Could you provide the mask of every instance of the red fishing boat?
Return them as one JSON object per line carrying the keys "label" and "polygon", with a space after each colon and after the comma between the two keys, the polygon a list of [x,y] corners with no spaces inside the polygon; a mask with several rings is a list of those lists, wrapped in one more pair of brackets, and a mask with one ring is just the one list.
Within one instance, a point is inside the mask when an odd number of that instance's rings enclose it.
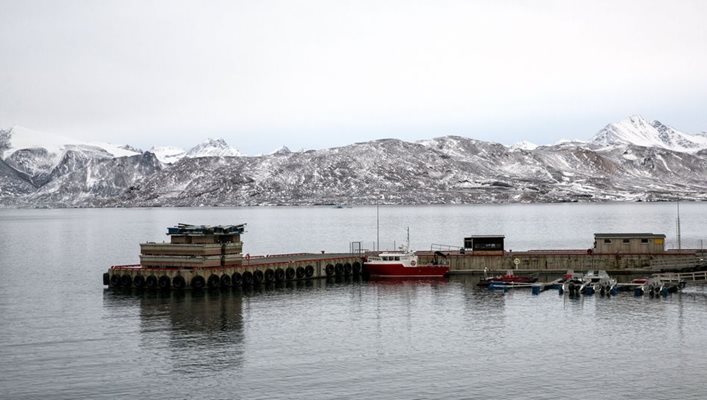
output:
{"label": "red fishing boat", "polygon": [[446,276],[449,271],[449,266],[438,261],[437,255],[435,258],[435,263],[420,265],[417,255],[413,252],[402,251],[400,252],[384,252],[376,256],[369,257],[363,265],[365,271],[370,277],[391,278],[437,278]]}

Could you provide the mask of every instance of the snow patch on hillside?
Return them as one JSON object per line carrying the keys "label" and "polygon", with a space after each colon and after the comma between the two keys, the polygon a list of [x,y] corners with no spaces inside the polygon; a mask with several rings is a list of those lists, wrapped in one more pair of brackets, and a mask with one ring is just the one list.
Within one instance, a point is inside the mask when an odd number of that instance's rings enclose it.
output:
{"label": "snow patch on hillside", "polygon": [[180,160],[185,157],[186,153],[184,149],[176,147],[168,146],[154,146],[148,151],[154,154],[159,161],[164,164],[171,164],[176,162]]}

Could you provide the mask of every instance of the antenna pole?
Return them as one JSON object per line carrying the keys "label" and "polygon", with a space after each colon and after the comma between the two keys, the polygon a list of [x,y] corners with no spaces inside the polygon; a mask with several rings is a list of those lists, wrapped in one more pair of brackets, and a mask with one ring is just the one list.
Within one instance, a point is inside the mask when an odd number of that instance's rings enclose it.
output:
{"label": "antenna pole", "polygon": [[379,201],[377,198],[376,203],[376,213],[377,231],[376,250],[379,251]]}
{"label": "antenna pole", "polygon": [[680,219],[680,215],[679,198],[677,201],[677,227],[676,225],[677,232],[678,250],[681,250],[681,234]]}

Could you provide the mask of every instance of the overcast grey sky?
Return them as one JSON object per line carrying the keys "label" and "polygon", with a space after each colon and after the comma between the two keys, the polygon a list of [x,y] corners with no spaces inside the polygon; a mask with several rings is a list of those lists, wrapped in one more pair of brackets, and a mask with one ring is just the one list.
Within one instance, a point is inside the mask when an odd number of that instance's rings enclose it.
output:
{"label": "overcast grey sky", "polygon": [[147,149],[154,144],[190,147],[209,137],[221,137],[246,154],[269,152],[284,144],[293,149],[321,148],[386,137],[414,140],[453,134],[510,144],[525,139],[542,145],[564,138],[588,138],[606,124],[636,113],[693,134],[707,129],[707,1],[504,1],[326,0],[298,1],[67,1],[0,0],[0,128],[17,125],[83,139],[127,143]]}

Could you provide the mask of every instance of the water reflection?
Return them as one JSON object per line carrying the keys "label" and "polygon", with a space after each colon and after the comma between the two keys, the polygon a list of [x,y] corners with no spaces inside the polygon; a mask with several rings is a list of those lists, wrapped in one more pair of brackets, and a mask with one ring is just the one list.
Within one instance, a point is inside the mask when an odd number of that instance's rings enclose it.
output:
{"label": "water reflection", "polygon": [[[244,316],[249,310],[251,300],[264,301],[268,297],[286,295],[292,293],[297,297],[306,296],[307,292],[328,288],[334,288],[361,284],[362,280],[358,277],[338,277],[325,280],[314,280],[274,283],[227,290],[181,291],[113,290],[104,290],[103,301],[106,318],[123,321],[135,319],[139,322],[138,330],[139,340],[138,349],[147,359],[167,361],[171,371],[182,374],[195,375],[221,370],[242,368],[247,346],[247,321]],[[138,318],[125,318],[129,315]]]}
{"label": "water reflection", "polygon": [[227,368],[237,368],[242,366],[244,337],[241,294],[228,291],[183,292],[173,291],[120,291],[106,290],[104,294],[104,308],[116,312],[115,318],[120,318],[127,313],[137,313],[139,317],[139,348],[148,361],[152,359],[168,360],[173,372],[188,374],[195,374]]}

